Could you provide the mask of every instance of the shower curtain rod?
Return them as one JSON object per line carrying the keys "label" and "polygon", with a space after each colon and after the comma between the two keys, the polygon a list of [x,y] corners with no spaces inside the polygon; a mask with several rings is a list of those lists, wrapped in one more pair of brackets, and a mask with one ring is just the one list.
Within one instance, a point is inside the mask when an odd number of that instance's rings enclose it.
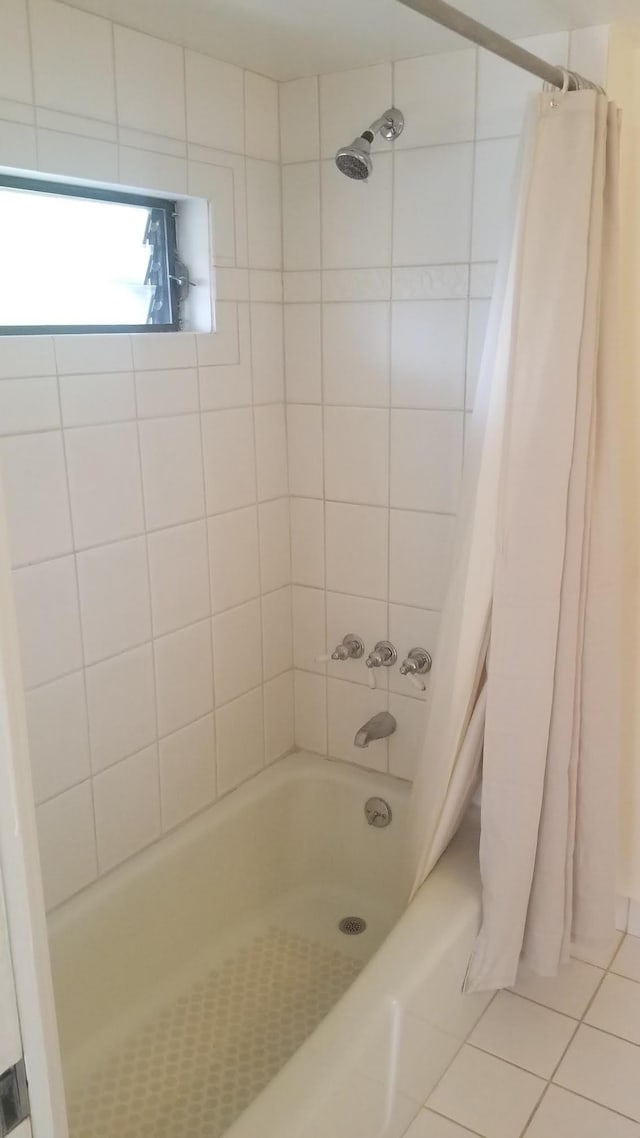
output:
{"label": "shower curtain rod", "polygon": [[[567,80],[567,73],[560,68],[552,65],[470,17],[442,0],[399,0],[406,6],[534,75],[559,88],[563,88]],[[580,82],[569,73],[568,78],[568,90],[578,89]]]}

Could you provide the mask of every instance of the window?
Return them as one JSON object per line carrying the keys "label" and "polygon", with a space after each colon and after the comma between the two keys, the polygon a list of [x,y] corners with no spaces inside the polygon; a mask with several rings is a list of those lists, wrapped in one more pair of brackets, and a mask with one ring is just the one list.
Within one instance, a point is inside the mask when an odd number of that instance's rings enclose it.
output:
{"label": "window", "polygon": [[187,271],[178,258],[176,247],[176,202],[146,196],[14,177],[1,177],[0,182],[0,246],[3,268],[0,278],[0,334],[178,331],[180,327],[179,306],[188,285]]}

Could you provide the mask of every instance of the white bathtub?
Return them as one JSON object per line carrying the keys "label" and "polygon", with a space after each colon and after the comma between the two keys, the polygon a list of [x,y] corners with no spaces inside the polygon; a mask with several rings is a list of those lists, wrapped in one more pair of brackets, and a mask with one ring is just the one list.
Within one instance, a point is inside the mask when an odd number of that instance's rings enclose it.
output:
{"label": "white bathtub", "polygon": [[[461,997],[460,986],[478,920],[477,839],[471,824],[462,831],[410,907],[403,913],[403,848],[408,789],[401,781],[303,753],[283,760],[53,913],[49,921],[52,963],[73,1138],[154,1138],[158,1132],[189,1134],[189,1138],[306,1138],[361,1134],[367,1138],[391,1138],[400,1135],[486,1005],[485,997]],[[369,795],[382,795],[392,806],[393,822],[386,830],[367,826],[363,806]],[[362,916],[368,924],[363,934],[348,938],[337,929],[342,916]]]}

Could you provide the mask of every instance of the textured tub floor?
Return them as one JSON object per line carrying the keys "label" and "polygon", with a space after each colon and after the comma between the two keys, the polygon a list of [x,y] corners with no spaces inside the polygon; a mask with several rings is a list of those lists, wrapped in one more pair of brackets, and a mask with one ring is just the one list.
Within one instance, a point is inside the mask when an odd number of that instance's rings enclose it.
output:
{"label": "textured tub floor", "polygon": [[364,963],[351,954],[272,926],[172,1002],[139,1031],[124,1040],[118,1054],[103,1064],[69,1100],[70,1138],[156,1138],[163,1134],[178,1134],[194,1138],[218,1138],[272,1078],[330,1010],[360,971]]}

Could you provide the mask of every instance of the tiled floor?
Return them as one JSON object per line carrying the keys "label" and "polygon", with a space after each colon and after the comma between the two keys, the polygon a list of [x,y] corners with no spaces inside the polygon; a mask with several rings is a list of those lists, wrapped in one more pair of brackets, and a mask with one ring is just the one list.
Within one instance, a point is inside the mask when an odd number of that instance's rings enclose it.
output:
{"label": "tiled floor", "polygon": [[405,1134],[405,1138],[640,1138],[640,938],[626,936],[607,954],[572,961],[557,979],[548,981],[532,976],[523,977],[513,991],[497,993]]}

